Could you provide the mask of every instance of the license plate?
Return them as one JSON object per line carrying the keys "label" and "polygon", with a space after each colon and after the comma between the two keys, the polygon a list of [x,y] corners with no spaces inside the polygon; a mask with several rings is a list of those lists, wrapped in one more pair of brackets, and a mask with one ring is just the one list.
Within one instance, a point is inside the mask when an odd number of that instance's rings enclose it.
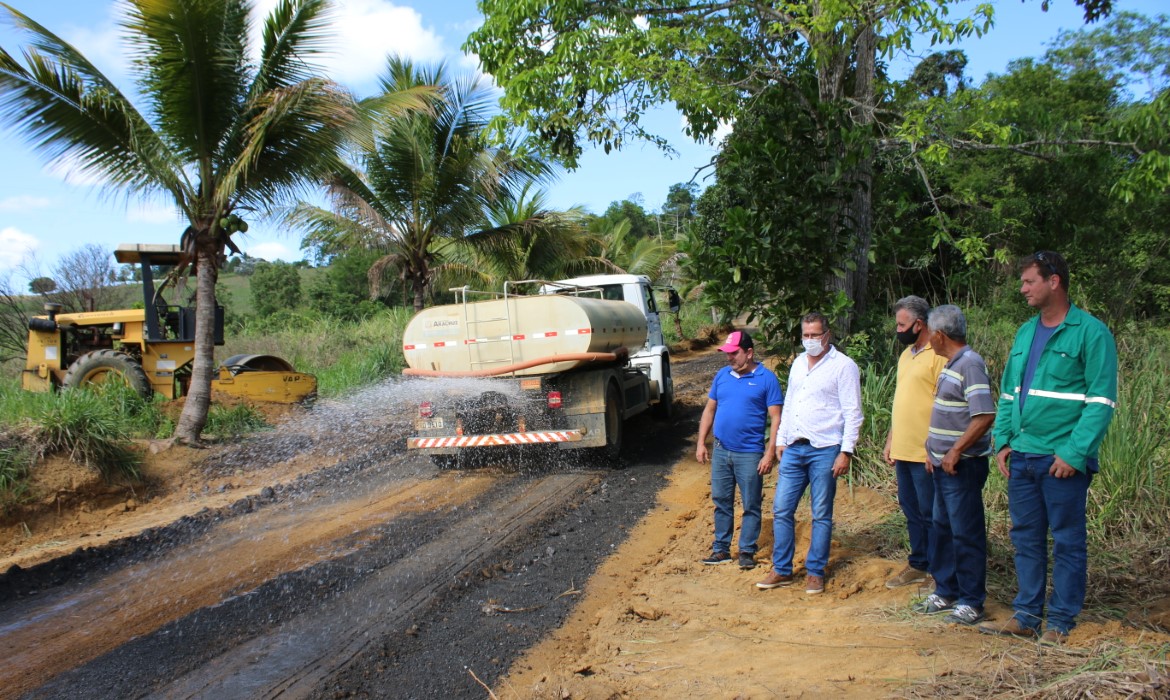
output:
{"label": "license plate", "polygon": [[432,430],[445,428],[443,417],[434,417],[427,419],[421,419],[416,422],[416,430]]}

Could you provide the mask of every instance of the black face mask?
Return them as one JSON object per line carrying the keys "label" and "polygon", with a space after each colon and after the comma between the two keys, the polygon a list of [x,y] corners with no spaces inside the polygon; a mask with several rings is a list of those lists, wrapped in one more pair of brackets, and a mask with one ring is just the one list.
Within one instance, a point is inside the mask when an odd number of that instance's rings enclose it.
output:
{"label": "black face mask", "polygon": [[919,331],[914,330],[914,323],[910,328],[904,331],[896,331],[897,340],[904,345],[910,345],[915,343],[919,335]]}

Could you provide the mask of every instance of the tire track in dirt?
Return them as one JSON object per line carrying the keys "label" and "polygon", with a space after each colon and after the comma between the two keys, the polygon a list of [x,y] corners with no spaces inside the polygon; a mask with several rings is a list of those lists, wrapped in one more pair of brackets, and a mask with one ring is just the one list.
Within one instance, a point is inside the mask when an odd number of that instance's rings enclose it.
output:
{"label": "tire track in dirt", "polygon": [[[484,508],[470,518],[452,523],[436,538],[414,551],[412,555],[371,575],[360,584],[313,612],[225,653],[182,678],[156,690],[150,697],[168,698],[220,697],[299,698],[308,696],[316,686],[384,636],[402,632],[416,613],[462,573],[476,568],[510,538],[534,525],[597,477],[591,473],[550,475],[511,493]],[[356,606],[369,616],[355,620],[351,613]],[[468,538],[466,532],[481,533],[478,537]]]}
{"label": "tire track in dirt", "polygon": [[62,671],[90,661],[136,637],[146,635],[191,612],[243,594],[283,574],[343,556],[370,543],[373,529],[422,512],[450,513],[499,482],[487,476],[460,477],[457,489],[448,475],[444,478],[423,480],[416,477],[383,481],[371,492],[353,494],[348,498],[294,499],[279,506],[223,521],[197,541],[177,547],[164,557],[119,568],[80,588],[71,586],[19,603],[6,610],[7,623],[0,626],[0,652],[6,660],[0,667],[0,687],[3,694],[26,692]]}

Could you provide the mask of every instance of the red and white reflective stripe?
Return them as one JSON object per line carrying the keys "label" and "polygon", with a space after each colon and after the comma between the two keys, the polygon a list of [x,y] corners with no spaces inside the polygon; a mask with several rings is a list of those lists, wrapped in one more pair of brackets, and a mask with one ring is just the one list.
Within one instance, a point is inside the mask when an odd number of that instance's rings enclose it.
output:
{"label": "red and white reflective stripe", "polygon": [[[498,341],[522,341],[532,339],[554,338],[560,335],[571,336],[592,335],[593,328],[578,328],[576,329],[567,329],[563,331],[549,331],[526,334],[519,334],[499,336]],[[404,345],[404,350],[424,350],[430,347],[436,348],[453,347],[459,345],[460,341],[438,341],[428,346],[424,343]],[[493,342],[492,338],[470,338],[462,340],[463,345]]]}
{"label": "red and white reflective stripe", "polygon": [[427,438],[413,437],[407,439],[407,449],[496,446],[572,442],[579,441],[583,438],[580,430],[566,430],[564,431],[546,431],[466,436],[454,436]]}

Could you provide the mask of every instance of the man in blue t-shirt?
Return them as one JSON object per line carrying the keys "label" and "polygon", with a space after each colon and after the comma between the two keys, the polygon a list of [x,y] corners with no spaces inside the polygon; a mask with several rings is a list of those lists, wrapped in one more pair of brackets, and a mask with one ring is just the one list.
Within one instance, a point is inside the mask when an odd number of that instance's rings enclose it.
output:
{"label": "man in blue t-shirt", "polygon": [[[701,463],[711,462],[711,489],[714,506],[715,536],[711,555],[702,560],[704,564],[715,565],[731,561],[730,546],[734,525],[734,498],[737,485],[743,505],[738,561],[742,569],[753,569],[761,523],[762,477],[773,469],[775,459],[774,438],[780,421],[783,393],[776,375],[756,361],[752,338],[745,331],[734,331],[719,349],[727,355],[728,366],[716,373],[700,423],[696,458]],[[715,439],[713,452],[709,453],[706,442],[713,431]]]}

